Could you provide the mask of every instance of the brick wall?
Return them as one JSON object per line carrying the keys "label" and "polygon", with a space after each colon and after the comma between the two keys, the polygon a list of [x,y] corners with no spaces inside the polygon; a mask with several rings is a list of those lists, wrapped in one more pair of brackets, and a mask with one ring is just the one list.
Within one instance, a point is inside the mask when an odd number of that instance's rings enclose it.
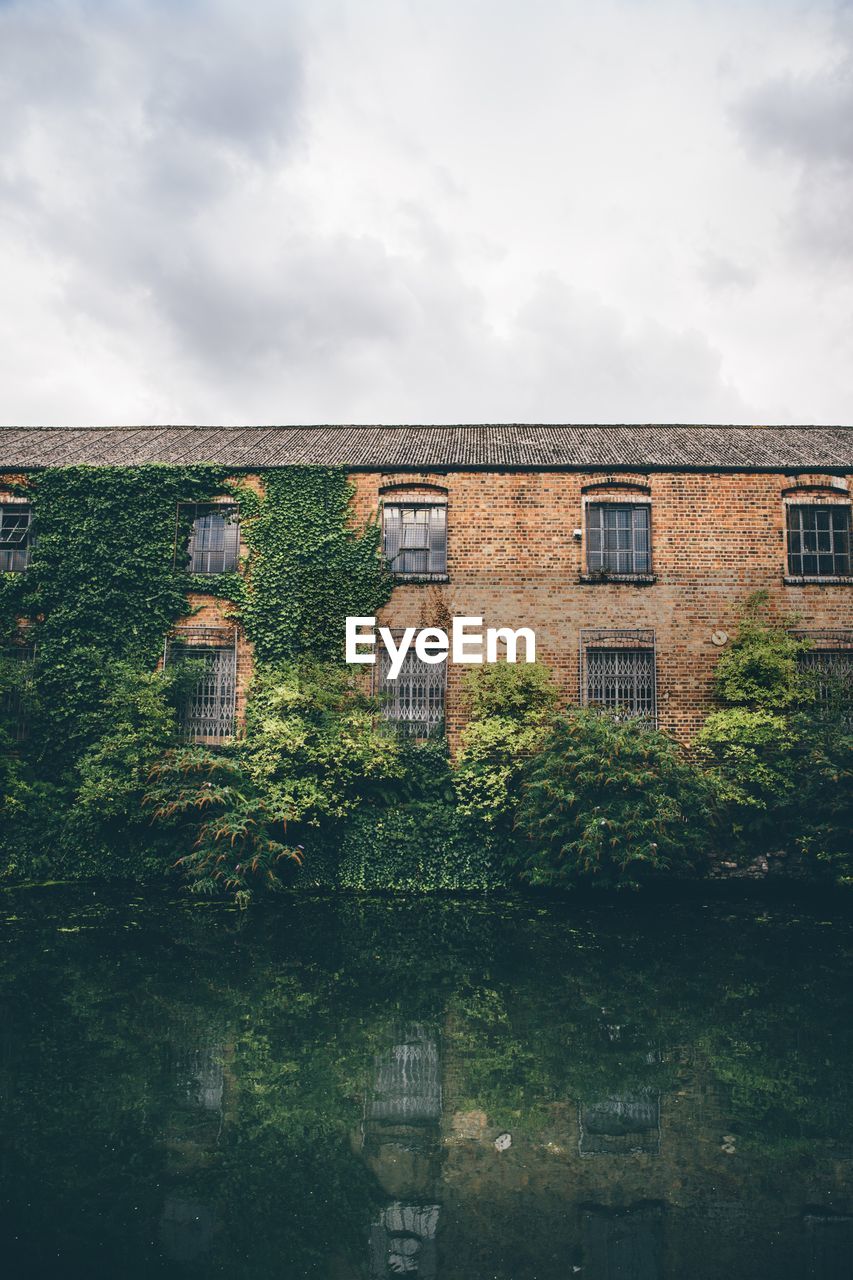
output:
{"label": "brick wall", "polygon": [[[485,626],[531,626],[537,634],[537,655],[553,669],[569,702],[579,700],[579,646],[581,628],[653,628],[656,640],[659,724],[685,739],[694,732],[711,706],[711,677],[720,649],[710,638],[717,632],[736,633],[738,605],[754,590],[768,589],[772,614],[779,619],[795,613],[800,629],[853,628],[853,584],[786,585],[785,501],[848,502],[851,481],[816,475],[697,473],[606,474],[602,473],[493,471],[408,474],[355,474],[354,517],[361,520],[375,516],[381,501],[428,500],[442,490],[448,506],[448,582],[398,585],[381,618],[388,626],[441,625],[451,615],[483,616]],[[652,583],[583,581],[586,564],[584,501],[644,501],[651,505]],[[448,666],[447,723],[452,740],[463,723],[459,683],[465,667]]]}
{"label": "brick wall", "polygon": [[[802,585],[786,581],[785,502],[849,502],[853,480],[813,474],[645,473],[609,475],[599,469],[586,472],[502,472],[354,473],[353,523],[375,518],[383,500],[446,503],[448,527],[447,581],[398,584],[380,620],[389,626],[448,626],[452,615],[483,616],[485,626],[529,626],[536,632],[538,656],[553,669],[568,702],[579,701],[579,652],[581,628],[647,629],[655,631],[659,725],[685,739],[692,735],[711,706],[711,678],[720,650],[711,635],[736,631],[738,606],[752,591],[767,589],[773,615],[803,629],[853,629],[853,581]],[[585,503],[592,501],[645,502],[651,507],[652,582],[585,581],[586,557]],[[447,665],[447,726],[453,743],[464,721],[460,683],[466,668]],[[228,626],[228,603],[199,595],[192,624]],[[242,718],[251,666],[251,646],[242,635],[238,639],[238,718]]]}

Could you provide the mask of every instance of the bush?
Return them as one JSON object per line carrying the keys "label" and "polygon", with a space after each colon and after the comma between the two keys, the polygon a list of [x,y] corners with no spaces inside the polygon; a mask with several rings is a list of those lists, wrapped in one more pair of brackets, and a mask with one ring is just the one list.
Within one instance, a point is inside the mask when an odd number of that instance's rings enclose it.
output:
{"label": "bush", "polygon": [[493,842],[453,806],[442,802],[414,801],[407,804],[362,810],[341,830],[338,838],[315,847],[309,840],[304,859],[304,877],[309,883],[363,891],[401,891],[416,892],[496,889],[507,885],[507,872]]}
{"label": "bush", "polygon": [[322,820],[344,820],[361,805],[387,796],[390,783],[403,775],[404,769],[399,739],[378,716],[375,700],[365,695],[351,669],[331,663],[303,661],[279,661],[262,666],[253,682],[247,711],[246,738],[240,751],[248,774],[270,810],[280,822],[316,825]]}
{"label": "bush", "polygon": [[726,825],[732,836],[732,852],[745,858],[770,850],[799,850],[814,859],[814,871],[823,863],[843,879],[853,870],[851,846],[851,774],[853,770],[853,740],[850,723],[849,689],[839,687],[820,698],[817,682],[799,669],[798,658],[810,646],[766,618],[766,594],[757,592],[746,604],[735,640],[719,661],[715,676],[715,692],[723,706],[709,716],[696,738],[697,755],[707,768],[723,810]]}
{"label": "bush", "polygon": [[524,876],[531,884],[563,887],[584,883],[606,888],[634,888],[657,872],[685,873],[696,866],[709,843],[709,796],[702,775],[672,739],[639,721],[619,722],[605,712],[575,708],[557,720],[542,750],[526,769],[516,825],[529,841]]}
{"label": "bush", "polygon": [[280,887],[282,864],[300,861],[300,850],[281,841],[286,829],[254,787],[242,761],[231,751],[215,751],[203,746],[190,746],[170,750],[152,766],[144,802],[155,820],[169,828],[186,851],[174,865],[183,871],[193,892],[212,894],[221,889],[229,890],[241,905],[248,904],[257,885],[272,889]]}
{"label": "bush", "polygon": [[460,813],[477,821],[506,841],[510,835],[513,813],[519,798],[520,781],[525,764],[544,743],[556,713],[558,694],[548,669],[540,664],[517,664],[501,663],[478,669],[466,678],[465,691],[469,721],[462,733],[455,774],[455,788]]}

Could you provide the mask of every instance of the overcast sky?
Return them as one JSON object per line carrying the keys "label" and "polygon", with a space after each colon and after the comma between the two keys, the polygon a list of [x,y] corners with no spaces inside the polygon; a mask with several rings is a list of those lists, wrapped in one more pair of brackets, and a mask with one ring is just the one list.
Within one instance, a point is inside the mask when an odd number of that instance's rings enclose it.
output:
{"label": "overcast sky", "polygon": [[254,0],[0,0],[0,420],[7,423],[635,421],[853,423],[853,0]]}

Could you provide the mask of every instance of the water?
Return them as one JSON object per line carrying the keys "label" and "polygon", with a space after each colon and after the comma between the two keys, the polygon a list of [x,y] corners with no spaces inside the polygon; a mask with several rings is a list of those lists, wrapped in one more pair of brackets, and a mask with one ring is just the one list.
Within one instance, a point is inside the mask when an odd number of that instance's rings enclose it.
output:
{"label": "water", "polygon": [[5,1277],[227,1277],[231,1280],[410,1276],[428,1280],[674,1280],[853,1277],[853,916],[838,906],[772,901],[550,903],[545,901],[287,898],[248,913],[156,895],[118,903],[82,890],[46,888],[6,893],[0,900],[2,951],[0,1274]]}

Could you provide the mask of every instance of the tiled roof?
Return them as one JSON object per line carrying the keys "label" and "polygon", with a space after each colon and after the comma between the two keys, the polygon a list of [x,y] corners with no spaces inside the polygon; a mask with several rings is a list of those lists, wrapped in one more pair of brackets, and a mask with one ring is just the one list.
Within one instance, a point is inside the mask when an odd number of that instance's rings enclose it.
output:
{"label": "tiled roof", "polygon": [[596,468],[768,470],[787,469],[853,470],[853,427],[776,426],[761,427],[649,425],[466,425],[462,426],[144,427],[67,428],[63,427],[0,428],[0,467],[9,469],[78,464],[127,465],[158,462],[175,463],[216,462],[236,469],[302,465],[344,466],[352,469],[387,470],[442,468]]}

